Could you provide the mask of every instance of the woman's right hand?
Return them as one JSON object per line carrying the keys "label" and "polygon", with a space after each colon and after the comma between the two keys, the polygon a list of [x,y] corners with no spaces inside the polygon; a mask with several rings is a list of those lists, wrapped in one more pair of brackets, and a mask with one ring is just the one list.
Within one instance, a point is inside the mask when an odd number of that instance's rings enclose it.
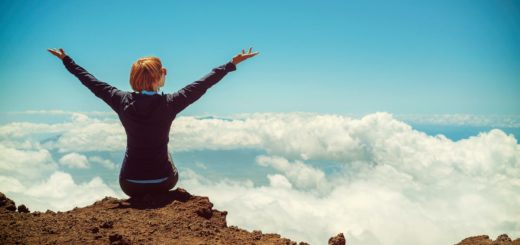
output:
{"label": "woman's right hand", "polygon": [[59,51],[56,49],[48,49],[49,52],[62,60],[66,55],[63,49],[61,48],[60,47]]}
{"label": "woman's right hand", "polygon": [[245,53],[244,49],[243,48],[242,53],[240,53],[233,57],[231,62],[236,65],[243,61],[252,57],[258,54],[259,53],[258,51],[253,53],[251,53],[252,49],[252,46],[249,50],[249,53]]}

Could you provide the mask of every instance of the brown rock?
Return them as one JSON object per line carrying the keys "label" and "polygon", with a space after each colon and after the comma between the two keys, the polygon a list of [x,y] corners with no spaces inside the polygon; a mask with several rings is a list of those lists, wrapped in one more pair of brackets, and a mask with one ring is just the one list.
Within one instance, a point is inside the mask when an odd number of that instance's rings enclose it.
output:
{"label": "brown rock", "polygon": [[111,245],[129,245],[130,243],[131,242],[127,240],[129,239],[123,238],[123,236],[121,235],[116,233],[114,234],[109,235],[109,241]]}
{"label": "brown rock", "polygon": [[113,228],[113,221],[106,221],[102,223],[100,227],[103,228],[108,229]]}
{"label": "brown rock", "polygon": [[511,243],[512,241],[508,236],[507,234],[501,234],[503,235],[499,235],[495,241],[495,243],[497,242],[501,243],[505,243],[507,242]]}
{"label": "brown rock", "polygon": [[496,240],[494,241],[487,235],[472,236],[464,239],[460,242],[455,245],[520,245],[520,239],[515,239],[517,240],[512,241],[507,234],[503,234],[498,236]]}
{"label": "brown rock", "polygon": [[16,211],[16,207],[15,202],[8,198],[2,193],[0,191],[0,208],[5,208],[7,210],[12,211]]}
{"label": "brown rock", "polygon": [[[270,244],[298,244],[277,234],[265,234],[258,230],[251,232],[235,227],[231,228],[227,226],[226,221],[227,212],[213,209],[213,205],[207,197],[193,196],[184,189],[178,188],[167,193],[150,197],[146,200],[119,199],[108,197],[101,199],[86,207],[73,209],[62,212],[49,211],[35,215],[27,215],[17,212],[0,212],[0,244],[16,244],[23,237],[23,244],[99,244],[103,243],[118,244]],[[4,195],[0,197],[5,205],[8,199]]]}
{"label": "brown rock", "polygon": [[18,206],[18,212],[23,213],[30,213],[29,209],[23,204],[22,204]]}
{"label": "brown rock", "polygon": [[197,210],[196,211],[196,212],[198,215],[207,219],[211,218],[212,214],[212,213],[211,209],[206,207],[203,207]]}
{"label": "brown rock", "polygon": [[345,237],[344,237],[343,233],[340,233],[334,237],[331,237],[328,242],[329,245],[345,245],[346,243]]}

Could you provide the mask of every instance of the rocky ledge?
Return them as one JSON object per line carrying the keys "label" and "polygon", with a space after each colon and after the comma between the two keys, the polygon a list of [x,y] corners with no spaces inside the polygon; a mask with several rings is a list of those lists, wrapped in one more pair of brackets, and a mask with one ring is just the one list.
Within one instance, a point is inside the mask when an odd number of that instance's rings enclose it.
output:
{"label": "rocky ledge", "polygon": [[[44,212],[30,212],[29,208],[22,204],[17,207],[13,201],[0,192],[0,244],[175,244],[272,244],[303,245],[308,243],[302,241],[298,243],[277,234],[265,233],[255,230],[251,232],[234,226],[228,226],[226,222],[227,212],[213,209],[213,205],[207,197],[194,196],[183,189],[178,188],[166,194],[136,200],[107,197],[88,206],[64,212],[55,212],[48,210]],[[455,245],[520,245],[520,238],[513,240],[504,234],[493,240],[486,235],[474,236],[464,239]],[[346,245],[345,236],[341,233],[327,240],[329,245]]]}
{"label": "rocky ledge", "polygon": [[[47,210],[46,212],[31,212],[24,204],[16,207],[15,203],[0,192],[0,244],[169,244],[298,244],[303,245],[308,243],[292,241],[277,234],[264,233],[256,230],[250,232],[235,226],[228,226],[226,222],[227,212],[213,209],[213,205],[207,197],[194,196],[183,189],[178,188],[164,195],[152,196],[138,200],[107,197],[88,206],[64,212],[55,212]],[[329,244],[340,245],[345,245],[345,237],[341,233],[329,239]]]}
{"label": "rocky ledge", "polygon": [[513,240],[506,234],[503,234],[498,236],[495,240],[490,239],[488,235],[484,235],[468,237],[457,244],[455,245],[520,245],[520,238]]}

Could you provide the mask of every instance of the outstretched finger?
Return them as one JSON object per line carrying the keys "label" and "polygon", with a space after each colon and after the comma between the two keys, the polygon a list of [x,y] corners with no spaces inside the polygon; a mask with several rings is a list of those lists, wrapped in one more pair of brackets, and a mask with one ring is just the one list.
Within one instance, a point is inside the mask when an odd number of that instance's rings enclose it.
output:
{"label": "outstretched finger", "polygon": [[65,53],[63,49],[61,48],[60,47],[61,54],[64,55],[65,55]]}
{"label": "outstretched finger", "polygon": [[48,49],[49,52],[54,55],[56,54],[56,51],[52,49]]}
{"label": "outstretched finger", "polygon": [[259,53],[252,53],[250,54],[246,54],[246,57],[247,59],[253,57]]}
{"label": "outstretched finger", "polygon": [[252,47],[250,47],[249,52],[250,55],[252,51]]}

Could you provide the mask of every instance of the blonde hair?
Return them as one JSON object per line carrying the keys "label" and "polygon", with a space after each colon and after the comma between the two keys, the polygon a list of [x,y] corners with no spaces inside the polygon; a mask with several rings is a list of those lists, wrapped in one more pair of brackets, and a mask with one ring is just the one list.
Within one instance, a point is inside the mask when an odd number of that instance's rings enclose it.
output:
{"label": "blonde hair", "polygon": [[158,57],[151,56],[149,57],[143,57],[137,60],[132,66],[130,77],[130,84],[133,90],[137,92],[141,92],[143,90],[153,90],[153,84],[157,82],[161,79],[162,73],[162,63]]}

